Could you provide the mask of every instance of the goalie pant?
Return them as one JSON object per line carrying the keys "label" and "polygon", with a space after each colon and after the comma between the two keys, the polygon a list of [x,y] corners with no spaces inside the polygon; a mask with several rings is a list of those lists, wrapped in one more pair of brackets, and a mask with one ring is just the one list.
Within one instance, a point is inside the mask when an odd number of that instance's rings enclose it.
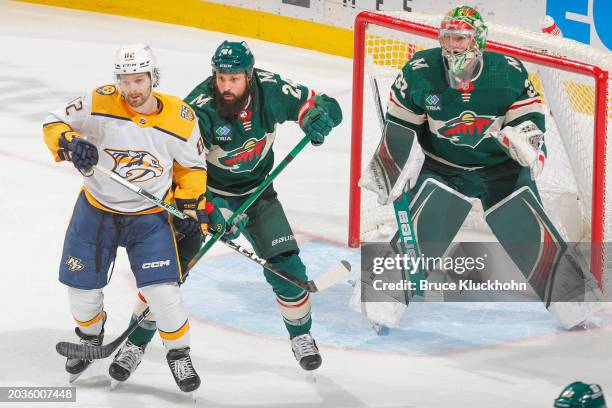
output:
{"label": "goalie pant", "polygon": [[[509,159],[504,163],[469,171],[452,167],[427,156],[415,189],[416,191],[427,178],[433,178],[468,197],[479,198],[485,211],[485,218],[498,240],[548,309],[566,329],[581,323],[594,313],[602,308],[603,297],[590,270],[581,258],[568,248],[556,229],[545,213],[529,168],[523,167],[513,160]],[[539,252],[542,237],[549,237],[544,241],[556,243],[556,256],[542,264],[542,259],[536,257],[526,261],[525,253]],[[516,208],[504,214],[505,210],[511,206]]]}

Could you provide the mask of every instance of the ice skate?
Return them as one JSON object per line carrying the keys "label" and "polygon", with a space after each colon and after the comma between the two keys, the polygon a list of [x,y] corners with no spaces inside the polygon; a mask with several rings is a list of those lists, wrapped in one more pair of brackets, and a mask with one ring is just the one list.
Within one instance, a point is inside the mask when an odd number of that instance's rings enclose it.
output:
{"label": "ice skate", "polygon": [[[201,381],[198,375],[193,367],[191,359],[189,355],[190,349],[188,346],[180,349],[175,349],[168,351],[167,356],[168,364],[175,380],[182,392],[191,393],[200,387]],[[195,399],[194,393],[192,396]]]}
{"label": "ice skate", "polygon": [[[68,358],[66,362],[65,367],[66,371],[70,374],[69,378],[69,382],[72,383],[92,364],[93,360],[84,359]],[[99,335],[85,335],[78,327],[75,328],[75,332],[80,339],[80,344],[98,346],[102,345],[104,334],[104,328]]]}
{"label": "ice skate", "polygon": [[296,359],[304,370],[310,371],[319,368],[322,362],[322,358],[321,357],[315,341],[309,332],[301,335],[291,337],[291,343],[293,352]]}
{"label": "ice skate", "polygon": [[[115,356],[113,361],[109,367],[109,374],[111,378],[119,382],[126,381],[139,365],[143,357],[146,345],[138,346],[127,340]],[[114,388],[111,380],[111,389]]]}

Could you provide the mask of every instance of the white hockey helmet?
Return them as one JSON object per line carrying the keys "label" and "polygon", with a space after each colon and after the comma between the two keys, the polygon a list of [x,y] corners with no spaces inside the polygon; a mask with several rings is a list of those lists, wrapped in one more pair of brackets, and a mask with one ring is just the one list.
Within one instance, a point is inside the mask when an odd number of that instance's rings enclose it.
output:
{"label": "white hockey helmet", "polygon": [[156,59],[151,49],[148,45],[141,43],[133,44],[122,45],[116,53],[114,73],[117,82],[121,74],[149,73],[153,87],[157,87],[159,84],[159,71],[156,65]]}

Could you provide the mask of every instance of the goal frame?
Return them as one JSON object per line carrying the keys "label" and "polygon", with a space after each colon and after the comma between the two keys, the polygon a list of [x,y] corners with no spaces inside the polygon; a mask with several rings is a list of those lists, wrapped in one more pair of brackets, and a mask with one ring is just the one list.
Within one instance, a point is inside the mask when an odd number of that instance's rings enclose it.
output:
{"label": "goal frame", "polygon": [[[591,257],[592,270],[600,280],[602,267],[604,228],[605,161],[608,82],[608,72],[597,66],[570,59],[487,40],[486,50],[505,54],[526,61],[592,77],[595,83],[595,96],[593,161],[591,237],[592,252]],[[356,16],[354,24],[354,42],[351,144],[348,245],[355,248],[360,246],[361,189],[358,184],[362,169],[363,121],[363,109],[365,65],[366,29],[369,24],[435,39],[439,38],[437,28],[369,11],[362,11]]]}

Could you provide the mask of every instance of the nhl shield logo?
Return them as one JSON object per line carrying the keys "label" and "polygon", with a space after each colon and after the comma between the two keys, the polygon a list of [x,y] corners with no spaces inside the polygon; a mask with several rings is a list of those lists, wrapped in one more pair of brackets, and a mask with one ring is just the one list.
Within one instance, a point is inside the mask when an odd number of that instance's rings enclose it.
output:
{"label": "nhl shield logo", "polygon": [[124,150],[107,149],[103,150],[112,157],[114,161],[114,166],[112,171],[127,180],[133,182],[144,182],[160,176],[164,170],[159,161],[154,155],[146,151]]}

